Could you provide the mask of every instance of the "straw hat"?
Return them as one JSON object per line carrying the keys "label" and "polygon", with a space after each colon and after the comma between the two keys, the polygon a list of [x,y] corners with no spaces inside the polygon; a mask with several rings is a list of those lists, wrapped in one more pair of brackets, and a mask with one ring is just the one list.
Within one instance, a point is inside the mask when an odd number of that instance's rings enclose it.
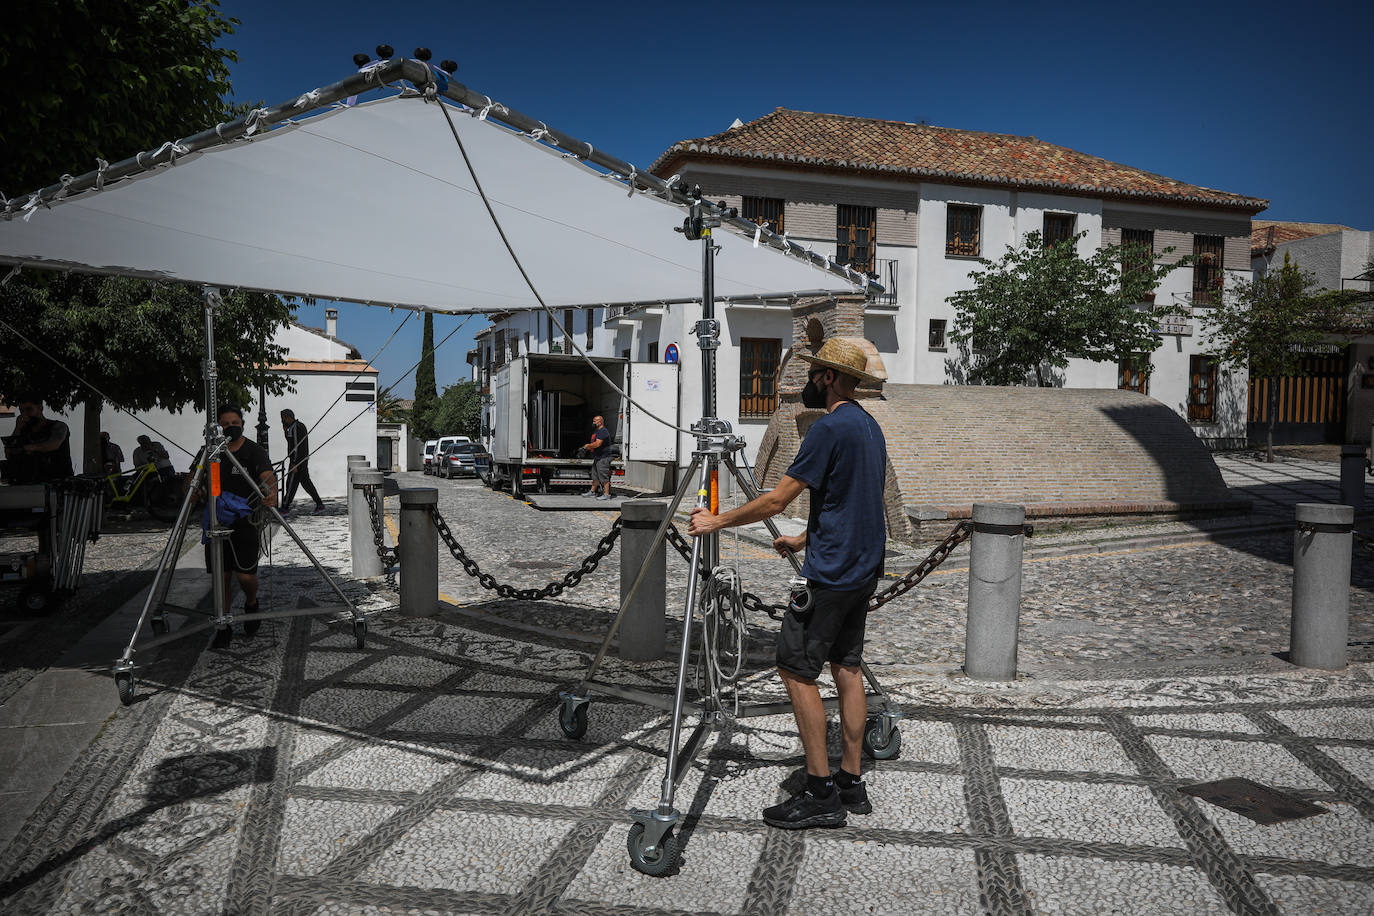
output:
{"label": "straw hat", "polygon": [[813,354],[803,351],[797,352],[797,356],[815,366],[831,368],[857,378],[860,382],[881,383],[882,380],[867,372],[868,357],[860,347],[848,340],[837,338],[832,338],[825,341],[817,352]]}

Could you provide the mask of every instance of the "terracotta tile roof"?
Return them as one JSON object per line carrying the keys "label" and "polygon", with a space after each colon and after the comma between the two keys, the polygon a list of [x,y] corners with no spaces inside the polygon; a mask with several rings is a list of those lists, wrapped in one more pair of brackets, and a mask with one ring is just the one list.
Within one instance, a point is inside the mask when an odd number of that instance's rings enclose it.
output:
{"label": "terracotta tile roof", "polygon": [[1351,231],[1352,227],[1336,224],[1265,220],[1252,220],[1252,257],[1272,250],[1279,243],[1344,231]]}
{"label": "terracotta tile roof", "polygon": [[290,359],[285,362],[270,366],[270,370],[294,374],[309,373],[355,373],[377,375],[379,370],[367,364],[366,360],[358,359],[336,360],[300,360]]}
{"label": "terracotta tile roof", "polygon": [[714,136],[680,141],[663,153],[653,165],[652,172],[666,177],[687,160],[761,160],[778,166],[886,173],[978,185],[1047,188],[1095,196],[1157,200],[1257,212],[1266,208],[1269,201],[1197,186],[1028,137],[954,129],[905,122],[816,113],[779,108],[767,115]]}

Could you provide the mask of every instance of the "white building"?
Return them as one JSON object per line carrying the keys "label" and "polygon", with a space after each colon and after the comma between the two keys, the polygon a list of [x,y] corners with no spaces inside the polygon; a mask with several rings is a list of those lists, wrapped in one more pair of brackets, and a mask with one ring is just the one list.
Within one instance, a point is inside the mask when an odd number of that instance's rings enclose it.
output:
{"label": "white building", "polygon": [[[891,382],[945,384],[961,381],[958,352],[947,343],[955,312],[945,300],[968,284],[979,257],[995,260],[1034,229],[1053,239],[1084,233],[1082,253],[1127,239],[1150,245],[1160,260],[1196,253],[1202,262],[1170,273],[1156,293],[1156,303],[1172,307],[1146,374],[1121,366],[1074,360],[1057,384],[1082,388],[1130,387],[1145,391],[1186,418],[1199,437],[1216,446],[1244,444],[1247,377],[1220,367],[1210,356],[1197,317],[1220,280],[1250,277],[1251,217],[1268,202],[1184,183],[1030,138],[939,128],[916,124],[776,109],[773,113],[715,136],[676,143],[652,167],[662,178],[675,175],[805,246],[873,272],[889,291],[867,303],[864,335],[878,347]],[[750,459],[776,403],[775,370],[793,343],[787,302],[732,304],[717,311],[722,324],[718,415],[732,422],[750,442]],[[699,415],[698,351],[691,330],[701,313],[697,305],[630,309],[564,309],[564,320],[580,345],[598,354],[660,361],[672,344],[681,356],[683,417]],[[475,376],[507,356],[564,344],[543,313],[499,315],[478,339]],[[685,436],[680,456],[691,453]]]}
{"label": "white building", "polygon": [[[245,436],[257,439],[259,419],[266,419],[270,456],[275,462],[285,458],[285,443],[279,411],[289,407],[310,429],[310,475],[322,498],[344,497],[346,456],[360,453],[375,465],[378,449],[375,403],[378,372],[361,359],[356,348],[337,337],[337,310],[327,309],[327,329],[321,330],[293,323],[278,331],[273,341],[287,349],[287,359],[271,371],[291,377],[296,391],[278,397],[268,396],[265,404],[245,408]],[[174,468],[185,472],[204,440],[205,416],[190,406],[178,413],[155,409],[137,415],[157,432],[152,432],[136,419],[105,404],[100,424],[125,454],[124,470],[129,470],[138,435],[146,433],[166,445]],[[46,412],[48,416],[63,420],[69,426],[73,459],[78,466],[84,447],[84,408],[79,404],[67,413]],[[0,434],[8,435],[13,429],[14,417],[0,417]]]}
{"label": "white building", "polygon": [[[1280,386],[1279,410],[1274,441],[1282,443],[1318,443],[1369,442],[1374,421],[1374,338],[1366,336],[1352,340],[1335,337],[1303,358],[1303,375],[1264,382]],[[1369,292],[1374,286],[1374,233],[1336,224],[1254,220],[1252,238],[1252,267],[1257,277],[1282,266],[1286,256],[1301,269],[1312,273],[1319,289]],[[1266,398],[1252,399],[1252,421],[1256,436],[1267,425],[1261,422]]]}

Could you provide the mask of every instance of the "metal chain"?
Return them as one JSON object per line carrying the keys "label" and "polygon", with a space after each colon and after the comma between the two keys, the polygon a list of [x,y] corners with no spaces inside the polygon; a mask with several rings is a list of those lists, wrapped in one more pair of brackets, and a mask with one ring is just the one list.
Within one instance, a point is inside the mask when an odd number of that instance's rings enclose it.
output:
{"label": "metal chain", "polygon": [[[935,547],[927,557],[902,577],[871,597],[868,606],[869,611],[875,610],[906,593],[945,561],[957,546],[969,538],[972,533],[972,524],[968,521],[961,521],[941,543]],[[780,619],[787,609],[787,605],[775,605],[767,603],[753,593],[743,592],[742,602],[747,611],[765,613],[774,619]],[[691,563],[691,545],[675,526],[670,525],[667,534],[667,540],[686,562]],[[699,568],[702,577],[709,578],[709,571],[703,563]]]}
{"label": "metal chain", "polygon": [[494,591],[503,598],[519,600],[539,600],[558,596],[567,589],[576,587],[584,576],[594,572],[603,558],[611,551],[622,530],[622,520],[617,518],[606,535],[601,538],[594,550],[560,580],[550,582],[541,588],[527,588],[521,589],[496,581],[492,575],[484,573],[456,539],[436,507],[430,509],[431,517],[440,536],[453,556],[463,567],[466,573],[476,579],[482,587]]}
{"label": "metal chain", "polygon": [[927,575],[944,562],[956,547],[972,535],[972,523],[968,521],[960,521],[946,538],[932,550],[928,556],[902,577],[871,597],[868,606],[870,612],[899,597],[921,582]]}
{"label": "metal chain", "polygon": [[390,549],[385,546],[381,522],[374,497],[380,487],[376,485],[363,485],[363,489],[370,519],[375,548],[384,570],[388,587],[393,589],[397,588],[396,574],[400,559],[399,545]]}

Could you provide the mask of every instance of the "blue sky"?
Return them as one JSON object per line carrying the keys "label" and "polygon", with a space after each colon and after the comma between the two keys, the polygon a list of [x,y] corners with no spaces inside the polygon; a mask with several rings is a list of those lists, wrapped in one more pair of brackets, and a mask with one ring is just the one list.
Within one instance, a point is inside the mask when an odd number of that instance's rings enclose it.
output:
{"label": "blue sky", "polygon": [[[418,45],[459,63],[457,80],[644,167],[677,139],[708,135],[782,107],[929,123],[948,127],[1027,135],[1193,183],[1271,200],[1266,218],[1339,223],[1374,230],[1374,129],[1368,92],[1374,81],[1374,2],[1101,4],[710,2],[671,6],[521,2],[424,4],[221,0],[221,9],[242,22],[223,43],[241,56],[232,71],[236,101],[275,103],[350,73],[352,55],[385,43],[406,54]],[[339,334],[371,357],[404,315],[343,303]],[[419,357],[420,320],[413,317],[376,363],[387,386]],[[464,354],[484,320],[475,317],[438,352],[439,387],[467,376]],[[436,341],[463,319],[436,316]],[[323,326],[322,307],[301,309],[302,322]],[[409,378],[396,388],[407,397],[414,386]]]}

